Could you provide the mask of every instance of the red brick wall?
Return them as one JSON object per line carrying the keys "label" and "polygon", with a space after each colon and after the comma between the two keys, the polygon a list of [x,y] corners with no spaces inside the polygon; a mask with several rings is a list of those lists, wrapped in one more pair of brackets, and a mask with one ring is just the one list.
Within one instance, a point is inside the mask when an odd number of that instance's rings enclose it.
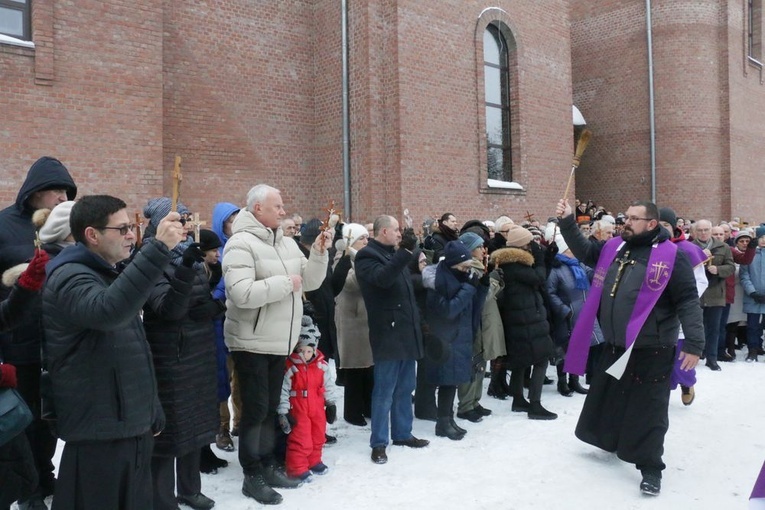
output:
{"label": "red brick wall", "polygon": [[[662,206],[673,206],[680,216],[695,218],[706,217],[716,221],[735,215],[763,215],[765,208],[750,200],[740,200],[763,192],[757,176],[764,155],[761,142],[765,128],[758,114],[765,105],[765,89],[759,82],[759,73],[744,63],[744,0],[721,2],[717,0],[654,0],[652,4],[655,93],[657,202]],[[586,3],[572,3],[572,48],[574,101],[580,107],[594,135],[578,176],[579,197],[594,200],[616,210],[625,208],[632,200],[650,198],[649,112],[645,4],[643,0],[620,1],[598,0]]]}
{"label": "red brick wall", "polygon": [[[81,195],[98,192],[117,194],[133,206],[159,190],[162,153],[162,39],[161,4],[148,1],[80,1],[75,8],[66,8],[49,0],[39,0],[37,7],[54,18],[35,15],[33,30],[40,30],[41,36],[36,51],[0,44],[0,111],[3,117],[0,132],[0,204],[7,205],[13,201],[30,165],[43,154],[59,157],[69,169],[79,186]],[[37,70],[39,80],[47,85],[35,84]]]}

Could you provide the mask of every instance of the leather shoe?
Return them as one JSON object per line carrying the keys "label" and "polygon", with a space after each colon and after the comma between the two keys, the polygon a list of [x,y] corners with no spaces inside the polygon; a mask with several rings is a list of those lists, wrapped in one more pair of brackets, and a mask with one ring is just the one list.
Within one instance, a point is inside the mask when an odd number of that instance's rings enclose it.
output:
{"label": "leather shoe", "polygon": [[337,443],[337,438],[336,436],[332,436],[328,434],[325,433],[325,444],[328,445],[332,445]]}
{"label": "leather shoe", "polygon": [[429,441],[424,439],[419,439],[413,436],[408,439],[404,440],[392,440],[393,445],[400,446],[404,446],[412,448],[421,448],[425,447],[429,445]]}
{"label": "leather shoe", "polygon": [[476,409],[473,409],[468,411],[460,413],[456,413],[458,418],[467,420],[474,423],[477,423],[483,420],[483,415],[479,413]]}
{"label": "leather shoe", "polygon": [[380,446],[372,448],[371,459],[373,463],[380,464],[385,464],[388,459],[385,450],[385,446]]}
{"label": "leather shoe", "polygon": [[492,410],[487,409],[483,407],[479,404],[476,404],[476,406],[474,410],[484,417],[492,414]]}
{"label": "leather shoe", "polygon": [[719,365],[716,360],[707,359],[705,365],[709,368],[714,371],[721,371],[721,367]]}
{"label": "leather shoe", "polygon": [[177,500],[178,504],[183,504],[192,508],[195,510],[210,510],[215,506],[215,502],[201,493],[190,495],[178,495]]}

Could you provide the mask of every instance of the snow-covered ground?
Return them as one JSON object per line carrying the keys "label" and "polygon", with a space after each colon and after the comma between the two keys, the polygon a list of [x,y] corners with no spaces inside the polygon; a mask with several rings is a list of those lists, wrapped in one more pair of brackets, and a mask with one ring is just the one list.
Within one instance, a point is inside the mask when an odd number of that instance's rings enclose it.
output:
{"label": "snow-covered ground", "polygon": [[[560,396],[553,385],[545,386],[542,403],[560,416],[551,422],[529,421],[525,414],[510,412],[510,400],[500,401],[485,396],[481,403],[495,412],[478,424],[457,420],[469,432],[461,442],[434,437],[434,423],[415,420],[414,435],[431,440],[430,447],[420,450],[389,446],[387,465],[374,465],[370,460],[369,429],[349,425],[340,418],[328,431],[339,438],[337,444],[325,448],[324,461],[331,471],[296,490],[280,490],[285,500],[279,508],[290,509],[415,509],[619,509],[746,509],[749,495],[765,456],[765,397],[765,363],[745,363],[741,351],[736,363],[722,363],[722,372],[713,372],[700,365],[695,402],[687,408],[681,404],[679,391],[673,392],[670,407],[670,428],[665,443],[665,469],[660,497],[643,496],[638,489],[641,474],[631,465],[576,439],[573,432],[584,398],[578,395],[568,398]],[[215,500],[217,509],[236,510],[263,508],[256,502],[241,495],[242,475],[236,452],[225,453],[213,448],[217,455],[227,459],[230,465],[214,475],[202,475],[202,491]],[[554,378],[552,367],[547,374]]]}

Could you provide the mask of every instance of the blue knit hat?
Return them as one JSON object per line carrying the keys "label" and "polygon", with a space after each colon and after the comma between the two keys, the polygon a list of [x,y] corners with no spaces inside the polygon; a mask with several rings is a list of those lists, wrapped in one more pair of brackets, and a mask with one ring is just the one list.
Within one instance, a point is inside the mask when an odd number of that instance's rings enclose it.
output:
{"label": "blue knit hat", "polygon": [[459,236],[459,241],[463,243],[470,252],[484,245],[484,239],[476,233],[470,232],[466,232]]}
{"label": "blue knit hat", "polygon": [[[170,198],[166,197],[161,197],[159,198],[151,199],[144,208],[143,213],[144,217],[150,220],[150,224],[156,229],[162,219],[168,215],[171,209],[172,202]],[[180,202],[177,203],[177,212],[182,215],[191,214],[188,208]]]}
{"label": "blue knit hat", "polygon": [[451,241],[446,244],[444,251],[444,258],[441,262],[448,268],[466,261],[470,261],[472,258],[470,250],[460,241]]}

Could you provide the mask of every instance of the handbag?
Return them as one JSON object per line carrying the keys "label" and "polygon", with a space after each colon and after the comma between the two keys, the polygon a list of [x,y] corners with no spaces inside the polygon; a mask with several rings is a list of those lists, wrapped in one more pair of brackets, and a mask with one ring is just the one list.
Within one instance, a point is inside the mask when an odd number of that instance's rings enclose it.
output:
{"label": "handbag", "polygon": [[16,390],[12,388],[0,388],[0,446],[5,444],[25,430],[28,425],[32,422],[33,418],[32,412]]}

